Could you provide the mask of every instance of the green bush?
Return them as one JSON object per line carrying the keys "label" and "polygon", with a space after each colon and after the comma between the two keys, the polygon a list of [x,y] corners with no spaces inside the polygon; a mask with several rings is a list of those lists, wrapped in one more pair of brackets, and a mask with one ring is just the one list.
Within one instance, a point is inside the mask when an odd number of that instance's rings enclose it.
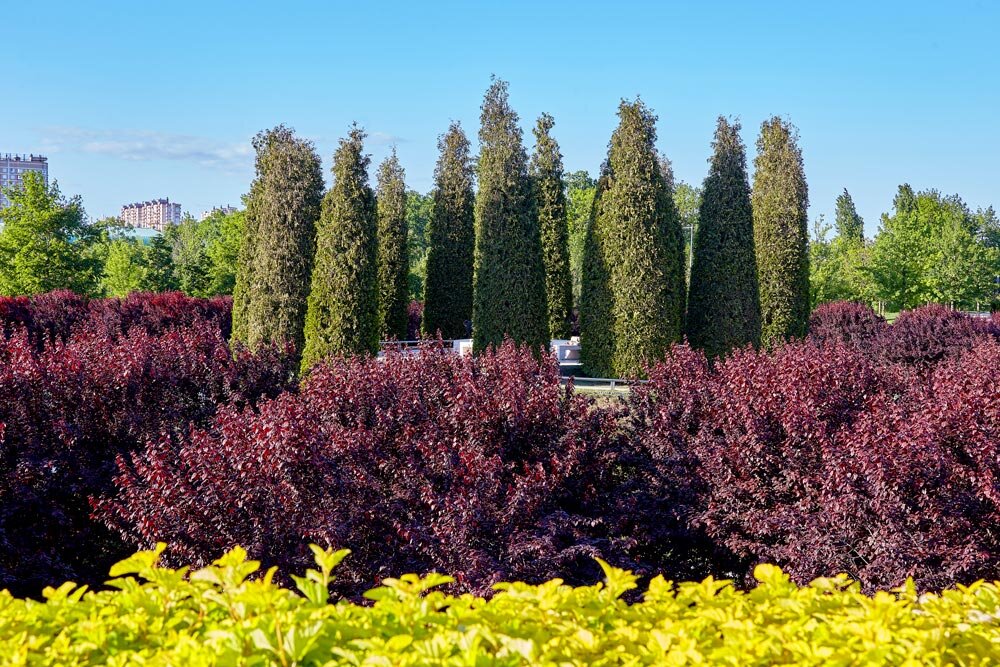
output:
{"label": "green bush", "polygon": [[293,578],[298,592],[275,585],[273,568],[262,574],[238,547],[208,567],[193,572],[157,567],[164,544],[114,565],[108,591],[93,592],[70,583],[44,591],[45,602],[13,598],[7,591],[0,592],[0,653],[13,665],[613,665],[681,665],[685,664],[774,665],[995,664],[1000,658],[1000,632],[997,621],[1000,586],[982,582],[937,594],[918,594],[912,584],[868,597],[843,574],[798,587],[774,565],[756,567],[757,588],[743,593],[725,581],[674,584],[656,576],[637,602],[628,602],[637,586],[636,576],[601,563],[606,580],[593,586],[571,587],[556,579],[535,587],[521,583],[500,584],[490,600],[469,595],[453,596],[439,589],[453,581],[442,574],[388,578],[364,595],[370,603],[328,602],[327,588],[334,568],[349,553],[313,548],[319,568]]}

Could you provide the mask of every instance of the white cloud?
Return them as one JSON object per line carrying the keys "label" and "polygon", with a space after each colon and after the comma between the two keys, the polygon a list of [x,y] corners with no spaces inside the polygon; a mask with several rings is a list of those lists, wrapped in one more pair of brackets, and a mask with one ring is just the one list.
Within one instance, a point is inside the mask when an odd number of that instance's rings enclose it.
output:
{"label": "white cloud", "polygon": [[43,147],[48,152],[79,152],[108,156],[130,161],[143,161],[166,160],[194,163],[206,167],[228,169],[244,169],[253,165],[253,150],[249,140],[239,144],[226,143],[202,137],[145,130],[95,130],[86,128],[61,126],[42,129]]}

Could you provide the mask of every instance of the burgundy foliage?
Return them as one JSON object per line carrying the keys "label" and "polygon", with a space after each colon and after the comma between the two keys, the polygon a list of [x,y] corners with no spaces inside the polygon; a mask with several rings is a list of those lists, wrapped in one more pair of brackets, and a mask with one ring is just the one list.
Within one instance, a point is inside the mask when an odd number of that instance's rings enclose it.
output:
{"label": "burgundy foliage", "polygon": [[421,326],[424,307],[424,303],[420,301],[412,300],[408,306],[407,340],[418,340],[421,336]]}
{"label": "burgundy foliage", "polygon": [[679,521],[655,510],[669,511],[667,497],[655,497],[640,481],[654,476],[617,426],[620,409],[598,407],[560,387],[557,364],[509,344],[474,359],[448,355],[428,346],[420,357],[392,354],[384,360],[335,360],[311,373],[298,395],[284,395],[261,406],[260,413],[237,409],[221,410],[212,427],[154,441],[143,456],[122,457],[118,497],[102,504],[102,515],[141,545],[166,539],[177,561],[203,563],[235,543],[285,572],[300,571],[309,561],[307,542],[351,548],[353,553],[338,572],[342,592],[356,595],[381,577],[436,570],[456,575],[459,589],[483,592],[500,579],[595,581],[599,574],[593,555],[645,572],[665,567],[661,559],[671,545],[679,550],[684,532]]}
{"label": "burgundy foliage", "polygon": [[750,565],[763,561],[778,563],[798,581],[847,571],[870,589],[893,586],[912,575],[922,587],[933,588],[981,578],[1000,578],[1000,543],[994,530],[1000,517],[1000,460],[997,449],[1000,438],[1000,345],[987,336],[963,355],[930,368],[930,382],[917,381],[924,370],[904,364],[886,364],[862,350],[840,343],[790,343],[768,354],[743,349],[708,370],[701,356],[679,347],[651,375],[650,385],[635,390],[632,400],[637,436],[682,463],[698,486],[691,521]]}
{"label": "burgundy foliage", "polygon": [[901,313],[881,340],[881,353],[887,361],[925,368],[944,359],[955,357],[967,351],[986,338],[1000,338],[1000,328],[989,319],[974,318],[940,305],[932,304]]}
{"label": "burgundy foliage", "polygon": [[[60,293],[33,298],[26,322],[0,341],[0,587],[28,594],[56,581],[101,582],[111,561],[129,549],[117,536],[92,519],[89,497],[111,493],[117,454],[128,453],[159,434],[186,431],[189,424],[207,424],[219,404],[250,405],[290,387],[292,365],[285,351],[265,350],[259,354],[231,353],[213,310],[224,304],[205,304],[205,318],[187,315],[188,325],[167,324],[169,309],[187,307],[150,298],[151,304],[113,321],[132,324],[110,327],[107,318],[94,317],[93,303],[77,308],[80,303]],[[42,342],[32,339],[31,328],[44,334]],[[61,320],[55,303],[68,306]],[[0,305],[9,314],[11,299]]]}
{"label": "burgundy foliage", "polygon": [[820,343],[839,342],[860,347],[870,347],[883,333],[887,325],[885,320],[867,305],[855,302],[841,301],[821,304],[813,312],[810,318],[808,330],[809,339]]}

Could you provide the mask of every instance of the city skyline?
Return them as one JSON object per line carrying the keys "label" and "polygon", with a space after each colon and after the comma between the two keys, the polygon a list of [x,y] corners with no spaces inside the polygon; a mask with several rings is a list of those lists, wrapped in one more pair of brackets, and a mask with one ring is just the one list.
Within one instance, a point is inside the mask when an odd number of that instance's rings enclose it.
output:
{"label": "city skyline", "polygon": [[[507,5],[502,8],[446,3],[417,7],[388,3],[373,9],[344,5],[319,7],[293,2],[276,21],[259,5],[173,3],[169,9],[104,2],[98,10],[55,1],[52,21],[37,25],[28,6],[12,5],[5,17],[24,39],[48,44],[42,53],[17,53],[7,89],[25,91],[21,104],[0,106],[5,150],[48,155],[51,175],[66,195],[79,194],[92,218],[116,214],[124,201],[167,192],[194,215],[226,201],[238,204],[253,178],[252,135],[282,122],[317,144],[328,185],[332,151],[355,119],[366,129],[374,167],[396,145],[411,189],[430,190],[439,136],[453,119],[461,121],[475,148],[479,106],[492,73],[508,81],[529,149],[535,117],[552,112],[567,171],[585,169],[595,176],[605,156],[619,99],[640,95],[659,116],[659,147],[672,162],[678,179],[699,186],[706,173],[712,132],[718,114],[740,117],[751,162],[760,121],[777,112],[799,127],[810,190],[810,221],[822,214],[831,222],[836,196],[847,187],[873,236],[900,183],[959,195],[973,208],[1000,205],[999,135],[989,129],[1000,102],[1000,62],[991,40],[1000,9],[986,2],[962,1],[944,9],[932,3],[842,3],[832,9],[783,4],[715,3],[710,8],[671,4],[628,3],[611,10],[598,4]],[[181,48],[130,50],[112,43],[111,36],[140,20],[159,22]],[[76,54],[70,34],[85,30],[94,46]],[[155,105],[128,105],[119,101],[160,94]],[[282,51],[267,50],[268,43],[282,43]]]}

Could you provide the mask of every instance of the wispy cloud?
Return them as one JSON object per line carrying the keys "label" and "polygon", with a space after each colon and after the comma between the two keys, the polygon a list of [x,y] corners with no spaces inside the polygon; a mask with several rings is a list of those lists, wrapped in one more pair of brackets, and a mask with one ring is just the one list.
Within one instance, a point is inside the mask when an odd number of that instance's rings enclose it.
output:
{"label": "wispy cloud", "polygon": [[51,152],[79,152],[108,156],[131,161],[146,161],[163,160],[187,162],[207,167],[238,170],[253,165],[253,151],[249,140],[241,143],[226,143],[202,137],[145,130],[98,130],[68,126],[41,128],[44,150]]}
{"label": "wispy cloud", "polygon": [[377,145],[393,145],[406,142],[404,138],[384,132],[378,131],[369,132],[369,139],[372,144]]}

